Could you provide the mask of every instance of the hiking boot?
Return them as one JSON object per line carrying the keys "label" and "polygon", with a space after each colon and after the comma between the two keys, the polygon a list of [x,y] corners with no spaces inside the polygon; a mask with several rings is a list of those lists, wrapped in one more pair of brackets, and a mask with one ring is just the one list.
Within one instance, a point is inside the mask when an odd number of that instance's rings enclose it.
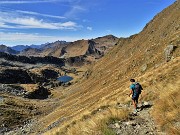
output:
{"label": "hiking boot", "polygon": [[142,111],[142,108],[138,108],[137,110],[138,112]]}
{"label": "hiking boot", "polygon": [[136,113],[138,112],[136,108],[133,113],[137,114]]}

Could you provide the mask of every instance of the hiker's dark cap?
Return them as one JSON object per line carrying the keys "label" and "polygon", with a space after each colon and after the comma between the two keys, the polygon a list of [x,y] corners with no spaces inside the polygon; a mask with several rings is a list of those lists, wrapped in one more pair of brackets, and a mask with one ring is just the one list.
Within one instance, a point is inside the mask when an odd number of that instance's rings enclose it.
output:
{"label": "hiker's dark cap", "polygon": [[130,79],[130,82],[135,82],[135,79]]}

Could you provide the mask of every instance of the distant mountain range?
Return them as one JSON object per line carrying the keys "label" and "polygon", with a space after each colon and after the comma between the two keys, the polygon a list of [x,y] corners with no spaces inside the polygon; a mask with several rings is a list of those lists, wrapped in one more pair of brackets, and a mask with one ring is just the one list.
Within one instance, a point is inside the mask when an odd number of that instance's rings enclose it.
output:
{"label": "distant mountain range", "polygon": [[52,43],[47,43],[40,45],[29,45],[31,46],[25,45],[17,45],[12,47],[8,47],[4,45],[0,45],[0,49],[2,53],[3,52],[11,54],[16,54],[24,56],[39,56],[37,57],[51,56],[61,58],[83,57],[86,57],[87,61],[93,61],[101,57],[111,48],[118,42],[119,38],[116,37],[112,35],[107,35],[107,36],[95,38],[96,39],[86,40],[80,40],[72,42],[60,41],[56,41]]}
{"label": "distant mountain range", "polygon": [[[20,52],[21,51],[22,51],[28,48],[32,48],[39,49],[45,47],[43,46],[47,46],[52,43],[44,43],[46,44],[36,45],[16,45],[10,48],[12,49]],[[58,41],[56,42],[66,43],[66,41]]]}
{"label": "distant mountain range", "polygon": [[18,54],[20,52],[13,49],[10,47],[8,47],[4,45],[0,45],[0,52],[3,52],[11,54]]}
{"label": "distant mountain range", "polygon": [[12,48],[12,49],[17,51],[21,51],[28,48],[40,48],[40,45],[29,45],[31,46],[27,45],[17,45],[10,48]]}

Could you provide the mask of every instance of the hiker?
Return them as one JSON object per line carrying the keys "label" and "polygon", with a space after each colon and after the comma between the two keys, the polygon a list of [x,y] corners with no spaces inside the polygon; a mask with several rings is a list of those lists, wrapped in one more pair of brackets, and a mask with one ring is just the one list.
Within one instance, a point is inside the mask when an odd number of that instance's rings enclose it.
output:
{"label": "hiker", "polygon": [[143,90],[142,86],[137,82],[136,83],[135,79],[130,79],[130,81],[132,84],[130,86],[130,92],[129,96],[133,95],[132,96],[132,101],[135,109],[134,112],[137,113],[137,107],[139,95],[141,94],[141,90]]}

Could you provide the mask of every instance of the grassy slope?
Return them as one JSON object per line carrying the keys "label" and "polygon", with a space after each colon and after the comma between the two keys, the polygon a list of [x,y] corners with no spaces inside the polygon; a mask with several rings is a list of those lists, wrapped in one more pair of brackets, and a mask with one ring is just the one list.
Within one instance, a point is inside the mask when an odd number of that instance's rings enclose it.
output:
{"label": "grassy slope", "polygon": [[[165,97],[168,96],[174,95],[179,87],[179,44],[179,29],[180,15],[179,10],[180,6],[179,2],[177,2],[166,9],[155,17],[144,29],[144,30],[137,35],[133,36],[126,40],[121,40],[116,47],[115,47],[91,69],[92,73],[88,79],[81,82],[67,89],[64,93],[64,99],[60,102],[62,102],[62,106],[58,108],[53,112],[39,121],[44,123],[41,126],[46,127],[60,118],[67,118],[60,126],[48,132],[47,134],[50,134],[58,132],[66,127],[72,123],[72,122],[80,120],[85,115],[89,114],[101,106],[114,104],[117,102],[128,102],[129,98],[125,95],[130,91],[128,91],[129,83],[129,79],[133,77],[140,81],[145,89],[143,100],[152,100],[156,101],[159,98],[161,102],[160,107],[164,102],[162,101],[166,100],[162,94],[164,93]],[[168,44],[172,44],[177,46],[177,48],[173,53],[174,60],[167,63],[165,61],[164,50]],[[170,123],[176,123],[170,118],[179,114],[178,109],[179,108],[173,107],[174,112],[169,114]],[[155,119],[160,118],[159,115],[161,111],[156,114],[158,105],[153,106],[155,110],[153,114]],[[161,123],[157,122],[161,127],[168,126],[167,121]],[[167,108],[170,103],[170,106],[174,106],[175,103],[170,100],[166,106]],[[143,66],[147,66],[146,72],[141,70],[141,69]],[[178,94],[177,92],[177,96],[173,96],[177,101]],[[164,92],[169,90],[170,88],[172,92]],[[168,113],[168,109],[163,111]],[[174,130],[171,131],[175,132]]]}

